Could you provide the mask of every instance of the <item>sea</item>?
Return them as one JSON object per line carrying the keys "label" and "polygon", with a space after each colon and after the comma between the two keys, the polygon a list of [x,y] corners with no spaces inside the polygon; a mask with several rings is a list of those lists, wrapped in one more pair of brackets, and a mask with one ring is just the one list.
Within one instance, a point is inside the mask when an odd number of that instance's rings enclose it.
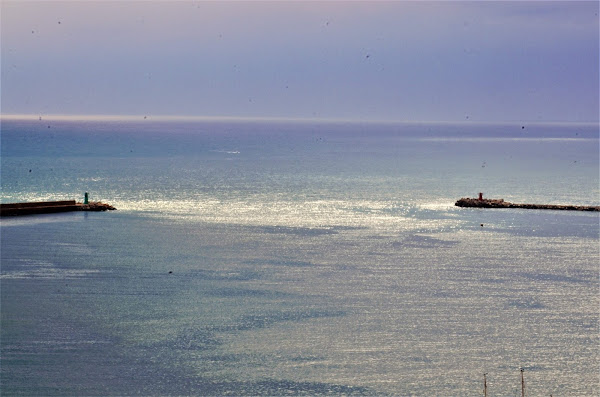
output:
{"label": "sea", "polygon": [[35,118],[1,120],[1,203],[49,200],[89,199],[112,204],[118,210],[9,217],[1,218],[1,289],[0,386],[2,396],[273,396],[302,395],[481,396],[521,396],[523,389],[527,396],[600,396],[599,277],[599,212],[460,208],[453,205],[461,197],[501,198],[516,203],[600,205],[598,124],[540,123],[370,123],[334,121],[195,119],[80,120]]}

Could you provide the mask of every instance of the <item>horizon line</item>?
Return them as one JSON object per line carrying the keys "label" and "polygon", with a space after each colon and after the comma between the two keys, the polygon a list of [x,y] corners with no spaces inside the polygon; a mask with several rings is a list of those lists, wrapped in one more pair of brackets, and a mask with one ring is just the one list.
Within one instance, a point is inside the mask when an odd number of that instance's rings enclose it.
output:
{"label": "horizon line", "polygon": [[103,114],[26,114],[24,113],[0,114],[0,121],[6,120],[71,121],[114,121],[129,122],[176,121],[219,121],[242,122],[292,122],[321,123],[341,123],[390,124],[512,124],[533,124],[542,125],[546,124],[563,125],[600,125],[600,120],[590,121],[573,121],[557,120],[551,121],[529,120],[492,120],[484,121],[468,119],[462,120],[404,120],[382,119],[378,120],[368,119],[333,118],[317,118],[258,116],[221,116],[177,115],[147,115],[141,114],[135,115]]}

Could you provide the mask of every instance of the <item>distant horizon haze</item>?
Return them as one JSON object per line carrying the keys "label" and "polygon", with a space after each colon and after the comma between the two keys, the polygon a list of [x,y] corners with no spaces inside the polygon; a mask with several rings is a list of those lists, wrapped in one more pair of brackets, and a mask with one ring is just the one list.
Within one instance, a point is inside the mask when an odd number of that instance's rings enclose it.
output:
{"label": "distant horizon haze", "polygon": [[254,122],[313,123],[384,124],[434,124],[465,125],[519,125],[523,126],[530,125],[575,125],[600,126],[600,121],[580,121],[558,120],[473,120],[469,119],[461,120],[410,120],[388,119],[377,120],[369,119],[335,118],[317,118],[283,117],[239,116],[215,115],[208,116],[200,115],[171,115],[161,114],[157,115],[125,114],[0,114],[0,120],[11,121],[72,121],[109,122],[113,121],[126,122],[186,122]]}

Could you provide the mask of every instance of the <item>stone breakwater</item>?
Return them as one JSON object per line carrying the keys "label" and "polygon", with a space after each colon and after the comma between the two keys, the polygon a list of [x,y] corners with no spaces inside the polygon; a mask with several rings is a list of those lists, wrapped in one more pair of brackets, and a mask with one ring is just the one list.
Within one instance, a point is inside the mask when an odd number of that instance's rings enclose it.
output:
{"label": "stone breakwater", "polygon": [[30,202],[26,203],[18,203],[0,204],[0,216],[5,216],[28,215],[53,213],[79,211],[98,211],[115,210],[116,208],[108,204],[100,202],[90,202],[87,204],[78,203],[74,200],[68,200],[66,201]]}
{"label": "stone breakwater", "polygon": [[467,198],[461,198],[454,204],[459,207],[484,208],[510,208],[533,209],[563,210],[580,211],[600,211],[600,206],[586,206],[564,205],[540,204],[519,204],[507,202],[502,199],[489,199]]}
{"label": "stone breakwater", "polygon": [[116,208],[108,204],[100,202],[89,202],[88,204],[84,204],[78,203],[79,209],[81,211],[99,211],[116,210]]}

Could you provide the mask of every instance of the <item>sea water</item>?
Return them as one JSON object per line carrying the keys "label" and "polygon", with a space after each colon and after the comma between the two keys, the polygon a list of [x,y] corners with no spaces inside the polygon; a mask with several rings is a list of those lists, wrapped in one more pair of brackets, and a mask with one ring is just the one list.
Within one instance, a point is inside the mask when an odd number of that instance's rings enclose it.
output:
{"label": "sea water", "polygon": [[527,395],[599,395],[599,213],[511,209],[464,209],[452,205],[457,198],[478,195],[521,203],[599,205],[598,126],[579,124],[382,124],[264,121],[42,121],[3,120],[1,135],[2,202],[79,199],[88,191],[91,199],[110,203],[119,210],[105,213],[73,213],[1,218],[1,395],[448,395],[482,395],[484,372],[489,395],[519,396],[522,367]]}

